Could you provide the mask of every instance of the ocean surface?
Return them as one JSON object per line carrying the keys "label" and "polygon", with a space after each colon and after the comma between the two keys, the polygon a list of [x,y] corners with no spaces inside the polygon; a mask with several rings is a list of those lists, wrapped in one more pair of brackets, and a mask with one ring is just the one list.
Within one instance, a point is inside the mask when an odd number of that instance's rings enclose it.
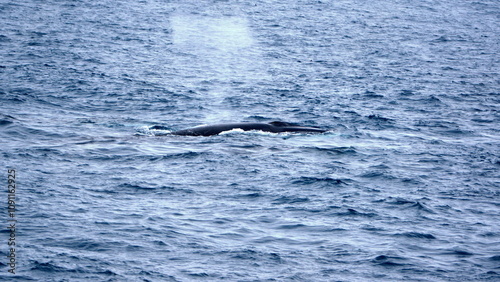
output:
{"label": "ocean surface", "polygon": [[[0,5],[0,157],[1,183],[0,281],[500,281],[500,2],[496,0],[336,0],[248,1],[112,0],[1,0]],[[282,121],[329,129],[323,134],[272,133],[232,131],[209,137],[172,136],[168,130],[151,130],[157,124],[174,131],[203,124],[231,122],[265,122]],[[8,272],[7,182],[9,169],[16,170],[16,275]]]}

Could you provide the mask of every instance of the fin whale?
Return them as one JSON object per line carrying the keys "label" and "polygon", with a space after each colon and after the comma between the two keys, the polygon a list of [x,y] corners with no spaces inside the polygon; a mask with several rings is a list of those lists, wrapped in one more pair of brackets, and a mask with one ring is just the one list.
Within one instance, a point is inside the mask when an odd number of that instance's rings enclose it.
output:
{"label": "fin whale", "polygon": [[[209,136],[216,135],[220,133],[225,131],[229,131],[235,129],[240,129],[244,131],[257,130],[274,133],[289,132],[319,133],[327,132],[325,130],[314,127],[310,127],[300,126],[284,122],[276,121],[268,123],[231,123],[208,125],[200,126],[177,131],[172,132],[171,135],[192,136]],[[161,129],[164,127],[158,126],[154,126],[150,129]]]}

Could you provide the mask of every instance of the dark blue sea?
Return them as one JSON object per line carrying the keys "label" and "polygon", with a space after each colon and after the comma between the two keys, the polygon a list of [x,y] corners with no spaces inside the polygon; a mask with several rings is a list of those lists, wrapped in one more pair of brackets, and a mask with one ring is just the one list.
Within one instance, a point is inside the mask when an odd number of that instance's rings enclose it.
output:
{"label": "dark blue sea", "polygon": [[[288,1],[250,0],[144,0],[140,1],[82,0],[0,0],[0,155],[1,183],[0,281],[500,281],[500,2],[496,0],[294,0]],[[328,129],[320,134],[232,131],[209,137],[173,136],[168,132],[204,124],[283,121]],[[15,274],[9,272],[8,186],[8,170],[16,170],[15,208]],[[150,129],[156,124],[169,130]]]}

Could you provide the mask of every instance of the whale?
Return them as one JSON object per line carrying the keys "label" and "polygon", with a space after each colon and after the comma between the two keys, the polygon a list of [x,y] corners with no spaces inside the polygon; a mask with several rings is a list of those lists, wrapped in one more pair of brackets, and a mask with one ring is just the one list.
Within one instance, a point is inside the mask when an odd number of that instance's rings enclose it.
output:
{"label": "whale", "polygon": [[[255,130],[259,131],[277,133],[287,132],[310,133],[322,133],[328,131],[320,128],[301,126],[290,123],[277,121],[266,123],[225,123],[221,124],[205,125],[171,132],[172,135],[189,136],[211,136],[220,134],[222,132],[238,129],[245,131]],[[166,129],[162,126],[153,126],[149,129]]]}

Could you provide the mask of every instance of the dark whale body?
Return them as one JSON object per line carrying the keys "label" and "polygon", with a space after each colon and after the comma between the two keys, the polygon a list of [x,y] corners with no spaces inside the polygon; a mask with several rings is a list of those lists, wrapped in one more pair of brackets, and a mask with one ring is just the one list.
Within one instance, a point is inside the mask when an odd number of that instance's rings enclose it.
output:
{"label": "dark whale body", "polygon": [[274,121],[276,122],[264,123],[231,123],[210,125],[200,126],[183,130],[172,132],[171,134],[175,135],[190,136],[209,136],[216,135],[220,133],[225,131],[229,131],[235,129],[240,129],[245,131],[256,130],[260,130],[260,131],[277,133],[284,132],[296,132],[315,133],[319,133],[326,132],[326,130],[321,129],[313,127],[309,127],[299,126],[284,122]]}

